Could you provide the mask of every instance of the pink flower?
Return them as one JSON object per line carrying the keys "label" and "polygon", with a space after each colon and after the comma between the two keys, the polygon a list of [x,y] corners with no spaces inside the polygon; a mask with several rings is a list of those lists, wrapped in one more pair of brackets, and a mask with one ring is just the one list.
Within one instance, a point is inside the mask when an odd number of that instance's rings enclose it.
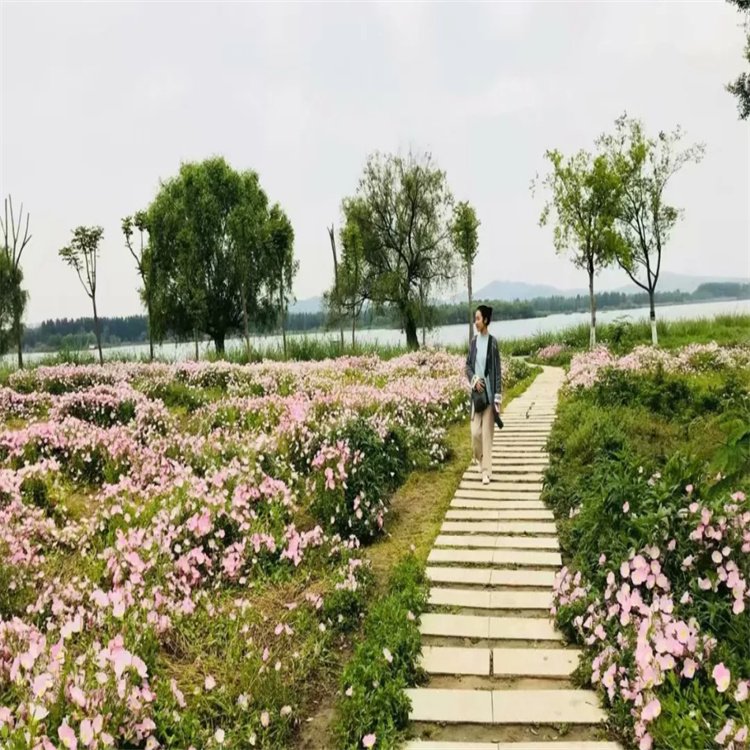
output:
{"label": "pink flower", "polygon": [[375,746],[376,740],[376,734],[369,734],[364,736],[362,740],[362,744],[364,748],[371,748]]}
{"label": "pink flower", "polygon": [[90,719],[83,719],[80,726],[80,738],[83,745],[87,747],[91,744],[94,738],[94,734],[92,725]]}
{"label": "pink flower", "polygon": [[737,686],[734,697],[737,702],[743,702],[748,699],[749,685],[748,681],[740,681]]}
{"label": "pink flower", "polygon": [[694,677],[696,669],[698,665],[693,659],[687,658],[684,663],[682,673],[683,676],[691,680]]}
{"label": "pink flower", "polygon": [[263,711],[260,718],[261,724],[264,728],[268,727],[270,723],[270,717],[268,711]]}
{"label": "pink flower", "polygon": [[389,649],[385,648],[384,647],[383,652],[384,657],[389,664],[393,662],[393,657]]}
{"label": "pink flower", "polygon": [[649,722],[658,717],[661,712],[661,706],[658,699],[654,698],[645,707],[641,715],[641,719],[645,722]]}
{"label": "pink flower", "polygon": [[734,727],[734,722],[730,718],[725,724],[721,731],[715,736],[714,740],[720,745],[724,745],[729,735],[732,731]]}
{"label": "pink flower", "polygon": [[215,741],[219,744],[223,744],[225,739],[225,733],[223,729],[220,728],[215,731],[214,737]]}
{"label": "pink flower", "polygon": [[747,740],[748,736],[748,726],[744,726],[739,729],[735,735],[734,740],[739,743],[743,743]]}
{"label": "pink flower", "polygon": [[716,684],[718,692],[723,693],[728,689],[731,678],[730,670],[726,668],[722,661],[713,668],[712,676]]}
{"label": "pink flower", "polygon": [[216,686],[216,682],[212,675],[208,675],[205,679],[204,686],[207,691],[213,690]]}
{"label": "pink flower", "polygon": [[629,501],[628,503],[627,501],[623,504],[622,509],[625,514],[629,513],[630,508]]}
{"label": "pink flower", "polygon": [[58,727],[58,734],[64,746],[70,750],[77,750],[78,744],[75,731],[65,722]]}

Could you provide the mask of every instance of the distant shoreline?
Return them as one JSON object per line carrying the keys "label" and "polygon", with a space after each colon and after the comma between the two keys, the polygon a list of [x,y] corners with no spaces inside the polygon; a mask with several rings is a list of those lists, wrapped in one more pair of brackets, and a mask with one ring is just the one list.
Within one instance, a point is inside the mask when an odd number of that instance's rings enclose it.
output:
{"label": "distant shoreline", "polygon": [[[546,312],[522,318],[498,316],[495,323],[521,324],[525,322],[542,321],[553,316],[568,317],[588,314],[588,306],[579,310],[560,312]],[[695,306],[748,301],[749,297],[725,297],[713,299],[689,300],[677,303],[668,301],[656,303],[656,308],[671,307],[691,307]],[[286,331],[288,337],[303,339],[307,336],[316,338],[325,336],[338,337],[339,328],[317,328],[315,329],[290,329]],[[24,354],[34,357],[50,355],[54,355],[62,351],[67,351],[85,354],[96,352],[95,348],[84,347],[67,349],[63,347],[24,349]],[[251,334],[252,345],[257,349],[267,348],[269,342],[279,343],[281,332],[276,331],[259,334]],[[136,347],[148,348],[148,340],[131,340],[102,346],[103,351],[110,352]],[[635,312],[647,313],[647,306],[605,306],[596,308],[598,313]],[[375,331],[398,331],[403,330],[398,326],[357,326],[357,336]],[[170,339],[155,344],[155,348],[160,349],[175,347],[193,347],[195,342]],[[208,338],[199,341],[199,348],[204,352],[213,348]],[[435,329],[463,326],[467,323],[449,323],[435,326]],[[242,336],[233,336],[227,339],[227,345],[234,343],[243,344]],[[351,330],[350,326],[344,325],[345,340],[350,340]],[[15,355],[11,350],[1,361],[14,361]]]}

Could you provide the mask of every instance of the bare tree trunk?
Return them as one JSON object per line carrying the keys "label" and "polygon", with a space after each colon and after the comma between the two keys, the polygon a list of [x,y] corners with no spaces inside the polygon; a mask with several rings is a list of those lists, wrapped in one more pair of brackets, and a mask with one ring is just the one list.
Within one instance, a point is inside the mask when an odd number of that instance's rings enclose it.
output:
{"label": "bare tree trunk", "polygon": [[658,345],[658,337],[655,312],[655,290],[652,288],[649,289],[650,315],[650,319],[652,340],[652,346],[657,347]]}
{"label": "bare tree trunk", "polygon": [[340,329],[340,340],[342,353],[344,346],[344,323],[341,308],[341,300],[339,292],[338,271],[338,264],[335,237],[334,225],[332,224],[328,231],[330,239],[334,263],[334,288],[336,299],[336,306]]}
{"label": "bare tree trunk", "polygon": [[199,348],[198,331],[194,330],[195,353],[195,360],[198,361],[199,359]]}
{"label": "bare tree trunk", "polygon": [[424,297],[424,292],[422,284],[420,283],[419,291],[420,299],[420,309],[422,328],[422,347],[425,348],[426,344],[426,315]]}
{"label": "bare tree trunk", "polygon": [[473,336],[474,324],[473,326],[472,303],[472,266],[470,262],[467,266],[468,305],[469,327],[469,344]]}
{"label": "bare tree trunk", "polygon": [[246,295],[243,290],[242,299],[243,329],[244,336],[247,356],[249,357],[250,351],[249,329],[249,325],[247,307],[247,300]]}
{"label": "bare tree trunk", "polygon": [[407,348],[414,351],[419,349],[419,341],[417,331],[417,325],[412,310],[408,310],[404,316],[404,328],[406,335]]}
{"label": "bare tree trunk", "polygon": [[354,351],[356,345],[355,342],[356,319],[356,310],[353,310],[352,315],[352,327],[351,332],[352,340],[351,345],[352,343],[352,350]]}
{"label": "bare tree trunk", "polygon": [[287,346],[285,324],[284,296],[283,291],[283,280],[280,285],[280,309],[281,325],[283,348],[283,352],[285,359],[287,355]]}
{"label": "bare tree trunk", "polygon": [[147,312],[148,320],[147,320],[149,340],[149,349],[150,361],[154,361],[154,345],[152,329],[152,324],[151,317],[152,319],[151,307],[150,294],[147,298]]}
{"label": "bare tree trunk", "polygon": [[591,317],[590,330],[590,349],[594,349],[596,345],[596,303],[594,291],[594,273],[593,264],[589,264],[589,286],[590,308]]}
{"label": "bare tree trunk", "polygon": [[103,358],[103,354],[102,350],[100,329],[97,308],[96,303],[95,292],[92,296],[93,309],[94,321],[95,333],[99,355],[100,366],[104,364]]}
{"label": "bare tree trunk", "polygon": [[17,336],[17,344],[18,352],[17,350],[18,360],[18,368],[23,370],[23,355],[22,350],[23,332],[23,328],[19,321],[17,324],[16,332]]}

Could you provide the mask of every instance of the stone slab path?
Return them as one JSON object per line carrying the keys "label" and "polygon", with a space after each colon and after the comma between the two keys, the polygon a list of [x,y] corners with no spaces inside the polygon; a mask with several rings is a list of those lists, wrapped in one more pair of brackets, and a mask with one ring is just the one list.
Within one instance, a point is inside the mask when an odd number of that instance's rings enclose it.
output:
{"label": "stone slab path", "polygon": [[523,395],[511,403],[503,415],[505,429],[495,432],[492,484],[483,487],[479,470],[469,466],[457,490],[428,559],[427,574],[430,584],[429,609],[421,618],[422,666],[431,678],[426,686],[407,691],[412,703],[410,733],[418,738],[406,744],[407,750],[621,750],[619,744],[602,740],[605,714],[594,691],[573,688],[571,676],[578,664],[580,651],[566,647],[549,614],[554,576],[562,563],[553,515],[540,500],[544,470],[548,461],[546,442],[552,425],[563,374],[558,368],[546,368]]}

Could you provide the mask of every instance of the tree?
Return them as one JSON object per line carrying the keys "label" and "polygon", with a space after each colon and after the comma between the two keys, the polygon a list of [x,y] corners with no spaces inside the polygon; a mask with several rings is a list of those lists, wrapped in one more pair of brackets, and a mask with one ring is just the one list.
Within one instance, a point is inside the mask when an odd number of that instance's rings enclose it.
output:
{"label": "tree", "polygon": [[8,350],[13,339],[14,308],[12,291],[15,287],[15,275],[9,255],[4,252],[0,252],[0,356],[4,355]]}
{"label": "tree", "polygon": [[589,282],[590,330],[590,348],[596,345],[596,302],[594,290],[594,279],[597,272],[613,262],[619,238],[613,228],[620,196],[618,178],[605,156],[601,155],[594,157],[583,149],[567,160],[558,150],[546,151],[545,156],[552,165],[552,170],[543,180],[532,183],[532,191],[539,187],[546,189],[550,196],[540,216],[540,225],[544,227],[554,217],[555,222],[553,238],[556,250],[561,253],[571,253],[575,265],[586,270]]}
{"label": "tree", "polygon": [[344,328],[342,310],[342,297],[339,285],[339,268],[334,225],[332,224],[328,229],[329,236],[333,258],[334,268],[334,284],[333,295],[329,297],[328,302],[338,321],[340,329],[340,343],[342,351],[344,346]]}
{"label": "tree", "polygon": [[[726,86],[727,90],[736,97],[740,119],[744,120],[750,118],[750,72],[742,72],[735,81]],[[745,14],[744,22],[746,33],[746,44],[744,53],[746,62],[750,65],[750,0],[727,0],[732,4],[736,5],[739,10]]]}
{"label": "tree", "polygon": [[96,300],[97,282],[97,265],[99,249],[99,244],[103,236],[103,228],[99,226],[88,227],[79,225],[73,232],[73,238],[70,245],[64,247],[59,250],[60,257],[69,265],[74,268],[86,293],[92,301],[95,333],[99,355],[100,364],[103,364],[103,356],[101,342],[101,337]]}
{"label": "tree", "polygon": [[237,277],[236,282],[238,287],[246,352],[250,352],[249,326],[251,318],[257,322],[268,317],[271,300],[263,301],[262,292],[267,281],[269,256],[267,251],[268,213],[268,199],[261,187],[256,173],[249,171],[241,174],[241,192],[239,204],[232,212],[229,224],[231,240],[234,246]]}
{"label": "tree", "polygon": [[478,251],[478,229],[481,223],[477,218],[475,210],[469,203],[464,201],[457,204],[454,209],[453,220],[451,227],[451,236],[454,248],[466,268],[467,276],[469,322],[469,342],[473,335],[472,292],[472,267]]}
{"label": "tree", "polygon": [[390,155],[374,154],[368,159],[355,196],[344,201],[343,210],[347,220],[356,223],[362,245],[362,288],[376,308],[393,307],[398,311],[409,348],[418,350],[417,324],[422,306],[420,298],[437,286],[446,285],[456,276],[456,258],[449,241],[449,217],[453,202],[444,173],[436,167],[429,153],[417,158],[411,152],[406,158]]}
{"label": "tree", "polygon": [[168,329],[182,339],[207,334],[213,341],[217,354],[224,354],[227,334],[245,329],[247,343],[248,319],[261,307],[260,296],[276,282],[280,272],[269,252],[269,233],[272,219],[264,209],[266,199],[254,172],[235,172],[223,158],[216,157],[200,163],[183,163],[177,176],[163,184],[148,210],[148,224],[153,267],[153,311],[155,330],[162,333]]}
{"label": "tree", "polygon": [[279,317],[283,343],[283,350],[285,357],[287,353],[286,328],[285,323],[288,302],[290,297],[293,280],[299,268],[299,263],[295,261],[293,253],[294,233],[291,223],[286,215],[279,205],[275,204],[271,209],[269,214],[267,235],[268,241],[269,264],[271,269],[270,286],[275,292],[279,305]]}
{"label": "tree", "polygon": [[679,126],[670,133],[660,132],[657,138],[647,138],[642,122],[624,115],[616,120],[614,133],[601,136],[598,142],[605,152],[618,178],[620,197],[617,208],[617,228],[621,241],[617,242],[616,260],[633,282],[647,293],[649,297],[652,345],[658,344],[655,309],[655,293],[660,273],[663,251],[671,232],[681,215],[681,211],[665,203],[665,190],[670,179],[686,164],[701,161],[705,151],[704,144],[697,144],[680,151],[679,146],[683,134]]}
{"label": "tree", "polygon": [[27,210],[25,225],[23,219],[23,203],[16,218],[13,208],[11,195],[4,200],[4,219],[0,217],[0,227],[3,237],[2,253],[6,256],[7,261],[3,275],[3,283],[0,287],[0,293],[5,299],[5,305],[10,308],[12,323],[8,336],[16,343],[18,368],[23,368],[23,317],[28,299],[28,292],[22,288],[23,274],[20,264],[24,250],[30,241],[29,224],[30,217]]}
{"label": "tree", "polygon": [[[154,346],[153,327],[151,322],[152,314],[151,254],[149,245],[145,238],[147,230],[147,212],[138,210],[134,215],[125,217],[122,221],[122,229],[125,239],[126,246],[133,257],[143,285],[141,296],[146,307],[147,313],[149,345],[150,361],[154,360]],[[133,241],[134,227],[139,233],[139,239],[138,248],[134,247]]]}

